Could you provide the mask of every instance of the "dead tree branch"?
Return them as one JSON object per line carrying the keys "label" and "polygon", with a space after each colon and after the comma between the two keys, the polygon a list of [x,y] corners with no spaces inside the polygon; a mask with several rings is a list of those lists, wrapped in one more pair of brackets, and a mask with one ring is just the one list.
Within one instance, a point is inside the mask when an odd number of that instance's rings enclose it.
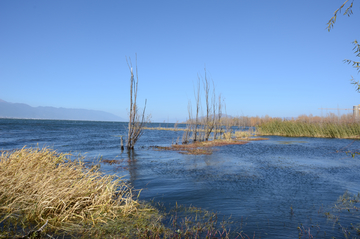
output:
{"label": "dead tree branch", "polygon": [[137,56],[137,55],[135,55],[136,59],[136,79],[135,79],[132,65],[130,57],[128,61],[127,57],[126,59],[130,72],[131,75],[130,80],[130,110],[129,114],[128,133],[127,143],[126,146],[128,150],[134,149],[134,146],[137,141],[141,136],[143,133],[143,128],[150,120],[150,116],[145,117],[145,113],[147,100],[145,100],[145,105],[143,111],[141,115],[139,115],[139,110],[137,104],[138,79]]}

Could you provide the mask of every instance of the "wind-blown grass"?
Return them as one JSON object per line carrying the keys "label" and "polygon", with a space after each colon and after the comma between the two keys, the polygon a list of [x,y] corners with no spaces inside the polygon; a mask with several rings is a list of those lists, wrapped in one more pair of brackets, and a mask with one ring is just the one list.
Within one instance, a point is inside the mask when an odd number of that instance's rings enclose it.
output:
{"label": "wind-blown grass", "polygon": [[263,135],[274,135],[296,137],[316,137],[339,138],[360,138],[360,123],[336,123],[332,122],[324,123],[315,123],[295,121],[277,120],[273,120],[260,124],[256,129]]}
{"label": "wind-blown grass", "polygon": [[58,237],[93,238],[203,238],[213,236],[224,238],[229,238],[229,231],[218,223],[214,213],[207,214],[200,220],[197,215],[193,218],[186,217],[183,219],[175,215],[165,226],[163,222],[165,215],[154,207],[134,199],[132,189],[118,177],[106,175],[100,172],[98,167],[87,167],[79,158],[72,161],[69,154],[62,154],[48,148],[40,149],[24,148],[22,149],[2,152],[0,159],[0,238],[50,238]]}
{"label": "wind-blown grass", "polygon": [[[111,222],[122,222],[125,229],[131,221],[136,226],[136,217],[149,218],[143,214],[154,209],[146,208],[134,200],[131,188],[119,178],[102,174],[97,167],[87,168],[81,160],[70,160],[68,154],[61,154],[47,148],[41,149],[23,148],[23,149],[6,152],[2,152],[0,159],[0,220],[1,230],[5,232],[4,226],[8,220],[13,224],[20,221],[24,223],[21,228],[27,228],[31,225],[42,225],[48,220],[47,228],[51,231],[65,231],[69,233],[90,233]],[[142,232],[138,228],[133,229]]]}

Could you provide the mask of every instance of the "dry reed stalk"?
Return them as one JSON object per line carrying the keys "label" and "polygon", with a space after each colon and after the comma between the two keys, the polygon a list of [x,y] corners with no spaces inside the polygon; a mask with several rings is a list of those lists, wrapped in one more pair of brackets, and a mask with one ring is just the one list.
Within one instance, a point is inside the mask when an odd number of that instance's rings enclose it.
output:
{"label": "dry reed stalk", "polygon": [[201,141],[203,142],[198,141],[193,143],[178,145],[174,145],[167,147],[154,146],[155,150],[169,150],[180,151],[178,152],[184,154],[201,155],[208,155],[212,154],[212,149],[208,149],[212,147],[213,147],[229,145],[240,145],[248,143],[246,141],[228,140],[214,140],[210,141]]}
{"label": "dry reed stalk", "polygon": [[4,221],[8,215],[15,214],[22,215],[29,221],[40,223],[44,223],[47,219],[50,226],[55,228],[65,223],[77,225],[79,222],[95,224],[102,223],[122,216],[126,216],[136,211],[138,204],[132,197],[132,190],[120,179],[113,176],[105,176],[95,168],[86,168],[81,160],[69,160],[69,154],[62,154],[47,148],[42,149],[25,148],[9,152],[2,152],[0,159],[0,220]]}
{"label": "dry reed stalk", "polygon": [[232,138],[232,133],[230,132],[226,132],[224,133],[223,134],[224,140],[231,140]]}
{"label": "dry reed stalk", "polygon": [[235,139],[248,140],[258,140],[261,138],[253,138],[256,137],[258,134],[259,133],[255,130],[251,128],[245,131],[241,130],[235,131],[232,135]]}

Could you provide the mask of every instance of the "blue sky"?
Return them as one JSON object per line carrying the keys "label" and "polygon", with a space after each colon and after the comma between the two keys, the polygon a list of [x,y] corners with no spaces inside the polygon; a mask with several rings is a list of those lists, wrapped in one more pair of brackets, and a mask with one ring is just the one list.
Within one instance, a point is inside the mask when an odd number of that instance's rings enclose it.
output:
{"label": "blue sky", "polygon": [[321,115],[319,108],[349,108],[360,103],[360,95],[350,83],[351,76],[360,79],[355,69],[341,61],[346,58],[357,60],[353,52],[352,41],[359,39],[360,5],[358,1],[354,2],[353,15],[349,17],[340,15],[332,31],[326,31],[326,23],[345,0],[312,0],[204,1],[136,1],[95,1],[91,0],[81,1],[18,1],[2,0],[0,4],[0,99],[10,102],[28,104],[32,106],[46,106],[103,110],[126,118],[129,106],[129,83],[130,75],[125,56],[131,57],[134,61],[137,52],[139,76],[138,104],[142,106],[147,98],[147,113],[151,113],[153,121],[181,121],[186,119],[189,99],[194,104],[194,86],[198,74],[203,76],[205,64],[209,79],[214,81],[216,92],[225,98],[227,114],[234,116],[254,116],[291,117],[303,114]]}

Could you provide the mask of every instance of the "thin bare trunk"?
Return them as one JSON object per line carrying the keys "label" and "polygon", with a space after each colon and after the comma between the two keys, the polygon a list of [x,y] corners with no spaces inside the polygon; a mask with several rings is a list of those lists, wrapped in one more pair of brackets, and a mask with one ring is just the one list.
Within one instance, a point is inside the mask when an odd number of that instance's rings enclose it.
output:
{"label": "thin bare trunk", "polygon": [[[127,146],[126,144],[127,149],[130,149],[131,147],[131,140],[130,140],[132,135],[132,131],[133,113],[133,89],[134,79],[133,70],[132,66],[128,64],[128,65],[130,69],[131,74],[130,83],[130,107],[129,118],[128,131],[128,135]],[[131,62],[130,63],[131,65]]]}
{"label": "thin bare trunk", "polygon": [[144,127],[146,123],[150,121],[150,117],[145,118],[145,114],[146,106],[147,101],[145,99],[145,105],[143,111],[141,115],[138,114],[137,98],[138,82],[137,55],[136,58],[136,81],[134,78],[133,68],[131,63],[131,59],[126,59],[131,74],[130,83],[130,102],[128,131],[128,135],[127,142],[126,146],[128,150],[134,149],[134,146],[137,141],[141,136],[143,133],[143,127]]}
{"label": "thin bare trunk", "polygon": [[217,135],[217,131],[216,114],[216,97],[214,83],[213,81],[213,95],[212,99],[213,111],[212,123],[214,127],[213,139],[215,140]]}
{"label": "thin bare trunk", "polygon": [[198,76],[197,87],[197,88],[195,92],[196,108],[196,114],[194,130],[194,141],[195,143],[198,139],[197,137],[198,133],[197,131],[198,131],[199,118],[200,104],[200,79]]}
{"label": "thin bare trunk", "polygon": [[188,122],[187,126],[182,138],[182,142],[183,144],[187,144],[189,141],[189,137],[190,133],[192,130],[192,112],[191,101],[189,101],[188,104],[188,111],[189,117],[187,122]]}
{"label": "thin bare trunk", "polygon": [[226,118],[225,127],[225,132],[228,138],[226,139],[231,139],[232,130],[231,125],[231,119],[227,114],[226,104],[224,103],[223,103],[224,105]]}
{"label": "thin bare trunk", "polygon": [[220,137],[221,139],[222,131],[221,119],[222,115],[222,106],[221,97],[221,93],[219,96],[218,111],[217,124],[220,131],[219,133],[220,135]]}
{"label": "thin bare trunk", "polygon": [[[211,133],[214,128],[213,120],[211,118],[211,107],[209,92],[210,94],[210,85],[208,79],[207,80],[206,67],[205,70],[205,77],[203,81],[204,89],[205,93],[206,109],[206,116],[204,126],[204,140],[207,141],[208,141],[209,137],[210,137]],[[215,95],[215,91],[214,82],[213,84],[213,91]],[[214,116],[215,118],[215,114],[214,112]],[[214,96],[213,96],[214,98],[216,97]]]}

